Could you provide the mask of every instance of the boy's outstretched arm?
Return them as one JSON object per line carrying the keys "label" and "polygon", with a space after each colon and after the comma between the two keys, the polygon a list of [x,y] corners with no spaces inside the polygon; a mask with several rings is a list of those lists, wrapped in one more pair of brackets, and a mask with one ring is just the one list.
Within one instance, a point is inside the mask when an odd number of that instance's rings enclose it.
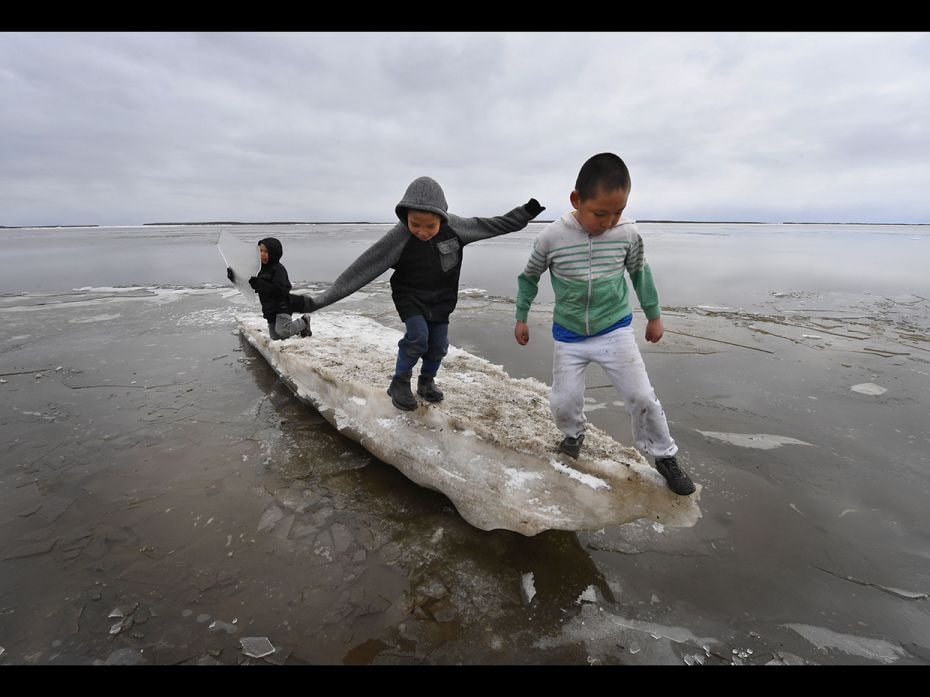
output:
{"label": "boy's outstretched arm", "polygon": [[449,224],[456,232],[464,245],[474,242],[523,229],[534,218],[545,209],[534,197],[526,203],[513,209],[504,215],[487,218],[477,217],[465,218],[449,213]]}
{"label": "boy's outstretched arm", "polygon": [[405,244],[411,235],[402,223],[398,223],[364,252],[341,273],[328,290],[315,297],[295,294],[290,295],[290,304],[293,312],[312,312],[341,300],[362,288],[393,266],[400,258]]}

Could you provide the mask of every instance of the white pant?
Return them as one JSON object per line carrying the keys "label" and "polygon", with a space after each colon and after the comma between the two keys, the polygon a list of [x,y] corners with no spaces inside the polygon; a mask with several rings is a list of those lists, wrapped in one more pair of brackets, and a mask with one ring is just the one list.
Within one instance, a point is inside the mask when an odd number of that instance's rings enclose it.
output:
{"label": "white pant", "polygon": [[620,395],[631,418],[634,443],[639,450],[654,457],[668,457],[676,454],[679,449],[670,434],[664,411],[651,385],[631,325],[579,342],[554,342],[553,377],[550,405],[556,425],[566,436],[575,437],[584,432],[586,423],[584,412],[585,369],[590,362],[600,365]]}

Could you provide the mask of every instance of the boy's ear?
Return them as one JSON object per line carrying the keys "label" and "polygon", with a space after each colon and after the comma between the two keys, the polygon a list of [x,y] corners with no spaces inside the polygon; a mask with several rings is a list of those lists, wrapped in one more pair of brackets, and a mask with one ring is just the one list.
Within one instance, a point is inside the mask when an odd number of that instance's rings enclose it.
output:
{"label": "boy's ear", "polygon": [[570,195],[570,200],[571,204],[574,209],[578,209],[580,204],[580,196],[578,190],[573,190]]}

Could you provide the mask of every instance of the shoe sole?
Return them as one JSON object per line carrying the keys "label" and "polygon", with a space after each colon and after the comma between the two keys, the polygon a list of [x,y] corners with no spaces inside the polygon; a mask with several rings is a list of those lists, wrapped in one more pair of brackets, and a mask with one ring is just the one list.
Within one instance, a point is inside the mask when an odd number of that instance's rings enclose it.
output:
{"label": "shoe sole", "polygon": [[424,399],[429,402],[435,403],[443,400],[443,395],[437,398],[433,398],[422,393],[418,391],[417,394]]}

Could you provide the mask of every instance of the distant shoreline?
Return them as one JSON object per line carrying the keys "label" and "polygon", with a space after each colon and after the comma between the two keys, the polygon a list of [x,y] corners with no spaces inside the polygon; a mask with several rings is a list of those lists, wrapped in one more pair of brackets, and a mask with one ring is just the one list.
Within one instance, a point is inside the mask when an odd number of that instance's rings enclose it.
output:
{"label": "distant shoreline", "polygon": [[[33,225],[11,226],[0,225],[0,230],[33,229],[55,229],[117,227],[137,227],[160,226],[170,227],[193,226],[252,226],[317,225],[381,225],[392,224],[397,221],[276,221],[254,222],[228,221],[210,221],[206,222],[168,222],[144,223],[140,225],[104,225],[97,224],[77,225]],[[851,222],[832,222],[784,221],[776,223],[756,221],[713,221],[691,220],[636,219],[637,223],[717,225],[820,225],[845,226],[926,226],[930,223]],[[550,223],[555,221],[549,220],[534,220],[533,223]]]}

